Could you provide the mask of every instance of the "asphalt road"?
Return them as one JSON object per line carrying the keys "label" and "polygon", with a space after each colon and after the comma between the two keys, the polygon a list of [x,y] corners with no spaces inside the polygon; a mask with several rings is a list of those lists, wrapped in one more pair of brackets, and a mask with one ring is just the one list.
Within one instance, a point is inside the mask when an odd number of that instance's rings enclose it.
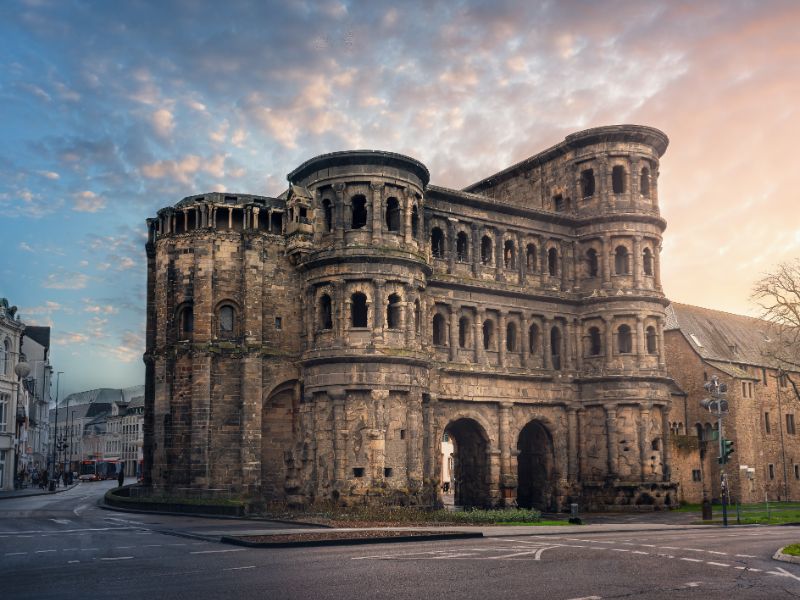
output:
{"label": "asphalt road", "polygon": [[232,597],[276,599],[489,598],[542,598],[560,600],[579,598],[746,598],[771,599],[800,597],[800,566],[771,560],[777,547],[800,540],[800,527],[769,527],[612,533],[566,532],[562,534],[512,536],[496,529],[485,539],[293,549],[246,549],[196,537],[220,530],[265,529],[266,523],[117,513],[98,509],[94,503],[112,483],[85,483],[61,494],[0,501],[0,595],[4,599],[29,598],[184,598],[196,600]]}

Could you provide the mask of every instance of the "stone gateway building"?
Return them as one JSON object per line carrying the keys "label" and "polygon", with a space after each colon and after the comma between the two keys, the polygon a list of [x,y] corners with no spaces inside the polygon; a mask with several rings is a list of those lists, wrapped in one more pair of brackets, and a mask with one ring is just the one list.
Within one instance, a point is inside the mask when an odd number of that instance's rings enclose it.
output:
{"label": "stone gateway building", "polygon": [[215,193],[188,197],[149,218],[145,414],[145,468],[155,489],[229,490],[267,500],[306,505],[321,501],[434,505],[442,503],[443,438],[450,447],[455,504],[467,506],[517,506],[558,509],[575,500],[587,507],[672,504],[677,500],[670,472],[669,415],[672,389],[664,358],[665,299],[659,279],[659,254],[665,222],[658,213],[658,163],[669,142],[663,133],[650,127],[628,125],[593,128],[568,136],[562,143],[460,190],[430,185],[428,169],[415,159],[389,152],[357,150],[313,157],[288,174],[288,190],[279,197]]}

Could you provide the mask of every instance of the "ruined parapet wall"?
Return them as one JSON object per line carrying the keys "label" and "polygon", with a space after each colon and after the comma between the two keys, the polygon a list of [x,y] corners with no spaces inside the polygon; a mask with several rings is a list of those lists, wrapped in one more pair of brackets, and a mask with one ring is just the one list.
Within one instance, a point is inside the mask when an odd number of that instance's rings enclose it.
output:
{"label": "ruined parapet wall", "polygon": [[309,458],[299,467],[298,481],[304,482],[294,492],[299,498],[333,499],[345,502],[362,502],[365,495],[378,502],[420,503],[423,492],[422,451],[422,393],[428,389],[428,355],[423,346],[424,332],[420,321],[429,269],[422,227],[423,195],[428,179],[427,169],[414,159],[387,152],[353,151],[320,156],[306,162],[287,176],[290,182],[289,211],[302,210],[311,244],[296,243],[295,258],[304,283],[302,298],[305,323],[303,362],[304,397],[300,411],[304,430],[313,433],[295,453]]}
{"label": "ruined parapet wall", "polygon": [[299,287],[294,269],[285,256],[283,202],[277,199],[223,194],[208,194],[184,199],[174,207],[161,210],[157,219],[150,220],[148,248],[152,256],[148,269],[148,292],[152,291],[152,307],[148,311],[148,336],[145,360],[148,366],[147,402],[152,402],[152,436],[144,443],[152,455],[152,482],[156,487],[255,492],[261,488],[261,443],[262,391],[278,373],[296,379],[296,368],[291,365],[299,355],[300,315],[295,301]]}

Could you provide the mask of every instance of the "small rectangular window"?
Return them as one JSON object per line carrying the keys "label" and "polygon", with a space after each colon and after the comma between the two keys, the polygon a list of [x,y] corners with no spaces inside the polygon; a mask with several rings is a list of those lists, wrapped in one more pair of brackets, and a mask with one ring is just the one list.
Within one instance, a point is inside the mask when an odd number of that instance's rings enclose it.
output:
{"label": "small rectangular window", "polygon": [[282,318],[280,317],[275,317],[275,329],[277,330],[281,330],[282,328]]}
{"label": "small rectangular window", "polygon": [[792,434],[796,434],[795,427],[794,414],[786,414],[786,419],[787,433]]}
{"label": "small rectangular window", "polygon": [[696,470],[692,470],[692,479],[694,482],[698,482],[702,481],[702,477],[701,472],[699,469],[694,469]]}
{"label": "small rectangular window", "polygon": [[775,475],[774,470],[774,465],[772,464],[768,464],[768,475],[770,480],[774,480]]}
{"label": "small rectangular window", "polygon": [[767,386],[767,373],[765,368],[762,368],[762,381],[765,386]]}
{"label": "small rectangular window", "polygon": [[742,396],[746,398],[747,396],[747,384],[746,382],[742,382]]}
{"label": "small rectangular window", "polygon": [[783,374],[779,376],[779,384],[781,388],[783,388],[787,387],[787,375]]}
{"label": "small rectangular window", "polygon": [[796,464],[794,464],[794,473],[795,479],[800,479],[800,465]]}
{"label": "small rectangular window", "polygon": [[384,476],[385,478],[389,478],[393,476],[393,469],[389,467],[385,467],[387,468],[384,468]]}
{"label": "small rectangular window", "polygon": [[360,478],[364,477],[365,468],[361,467],[355,467],[357,468],[353,468],[353,476],[356,478]]}
{"label": "small rectangular window", "polygon": [[402,429],[400,431],[400,439],[403,440],[406,438],[406,430]]}
{"label": "small rectangular window", "polygon": [[765,431],[767,434],[771,433],[770,416],[769,412],[765,412],[764,415]]}

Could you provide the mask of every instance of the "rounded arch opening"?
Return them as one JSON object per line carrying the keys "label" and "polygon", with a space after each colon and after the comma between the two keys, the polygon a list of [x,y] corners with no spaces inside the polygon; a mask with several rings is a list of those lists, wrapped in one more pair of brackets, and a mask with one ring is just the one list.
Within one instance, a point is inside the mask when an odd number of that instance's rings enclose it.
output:
{"label": "rounded arch opening", "polygon": [[[487,508],[491,503],[489,492],[489,446],[488,437],[483,427],[472,418],[460,418],[449,423],[445,429],[444,433],[450,444],[451,456],[442,455],[443,461],[448,461],[450,469],[443,472],[444,476],[449,474],[450,480],[446,487],[453,492],[455,506]],[[443,449],[448,447],[443,444]]]}
{"label": "rounded arch opening", "polygon": [[556,510],[556,499],[554,491],[555,471],[555,455],[552,437],[548,429],[540,422],[535,420],[528,423],[520,432],[517,443],[518,457],[518,477],[517,504],[522,508],[535,508],[539,510]]}

